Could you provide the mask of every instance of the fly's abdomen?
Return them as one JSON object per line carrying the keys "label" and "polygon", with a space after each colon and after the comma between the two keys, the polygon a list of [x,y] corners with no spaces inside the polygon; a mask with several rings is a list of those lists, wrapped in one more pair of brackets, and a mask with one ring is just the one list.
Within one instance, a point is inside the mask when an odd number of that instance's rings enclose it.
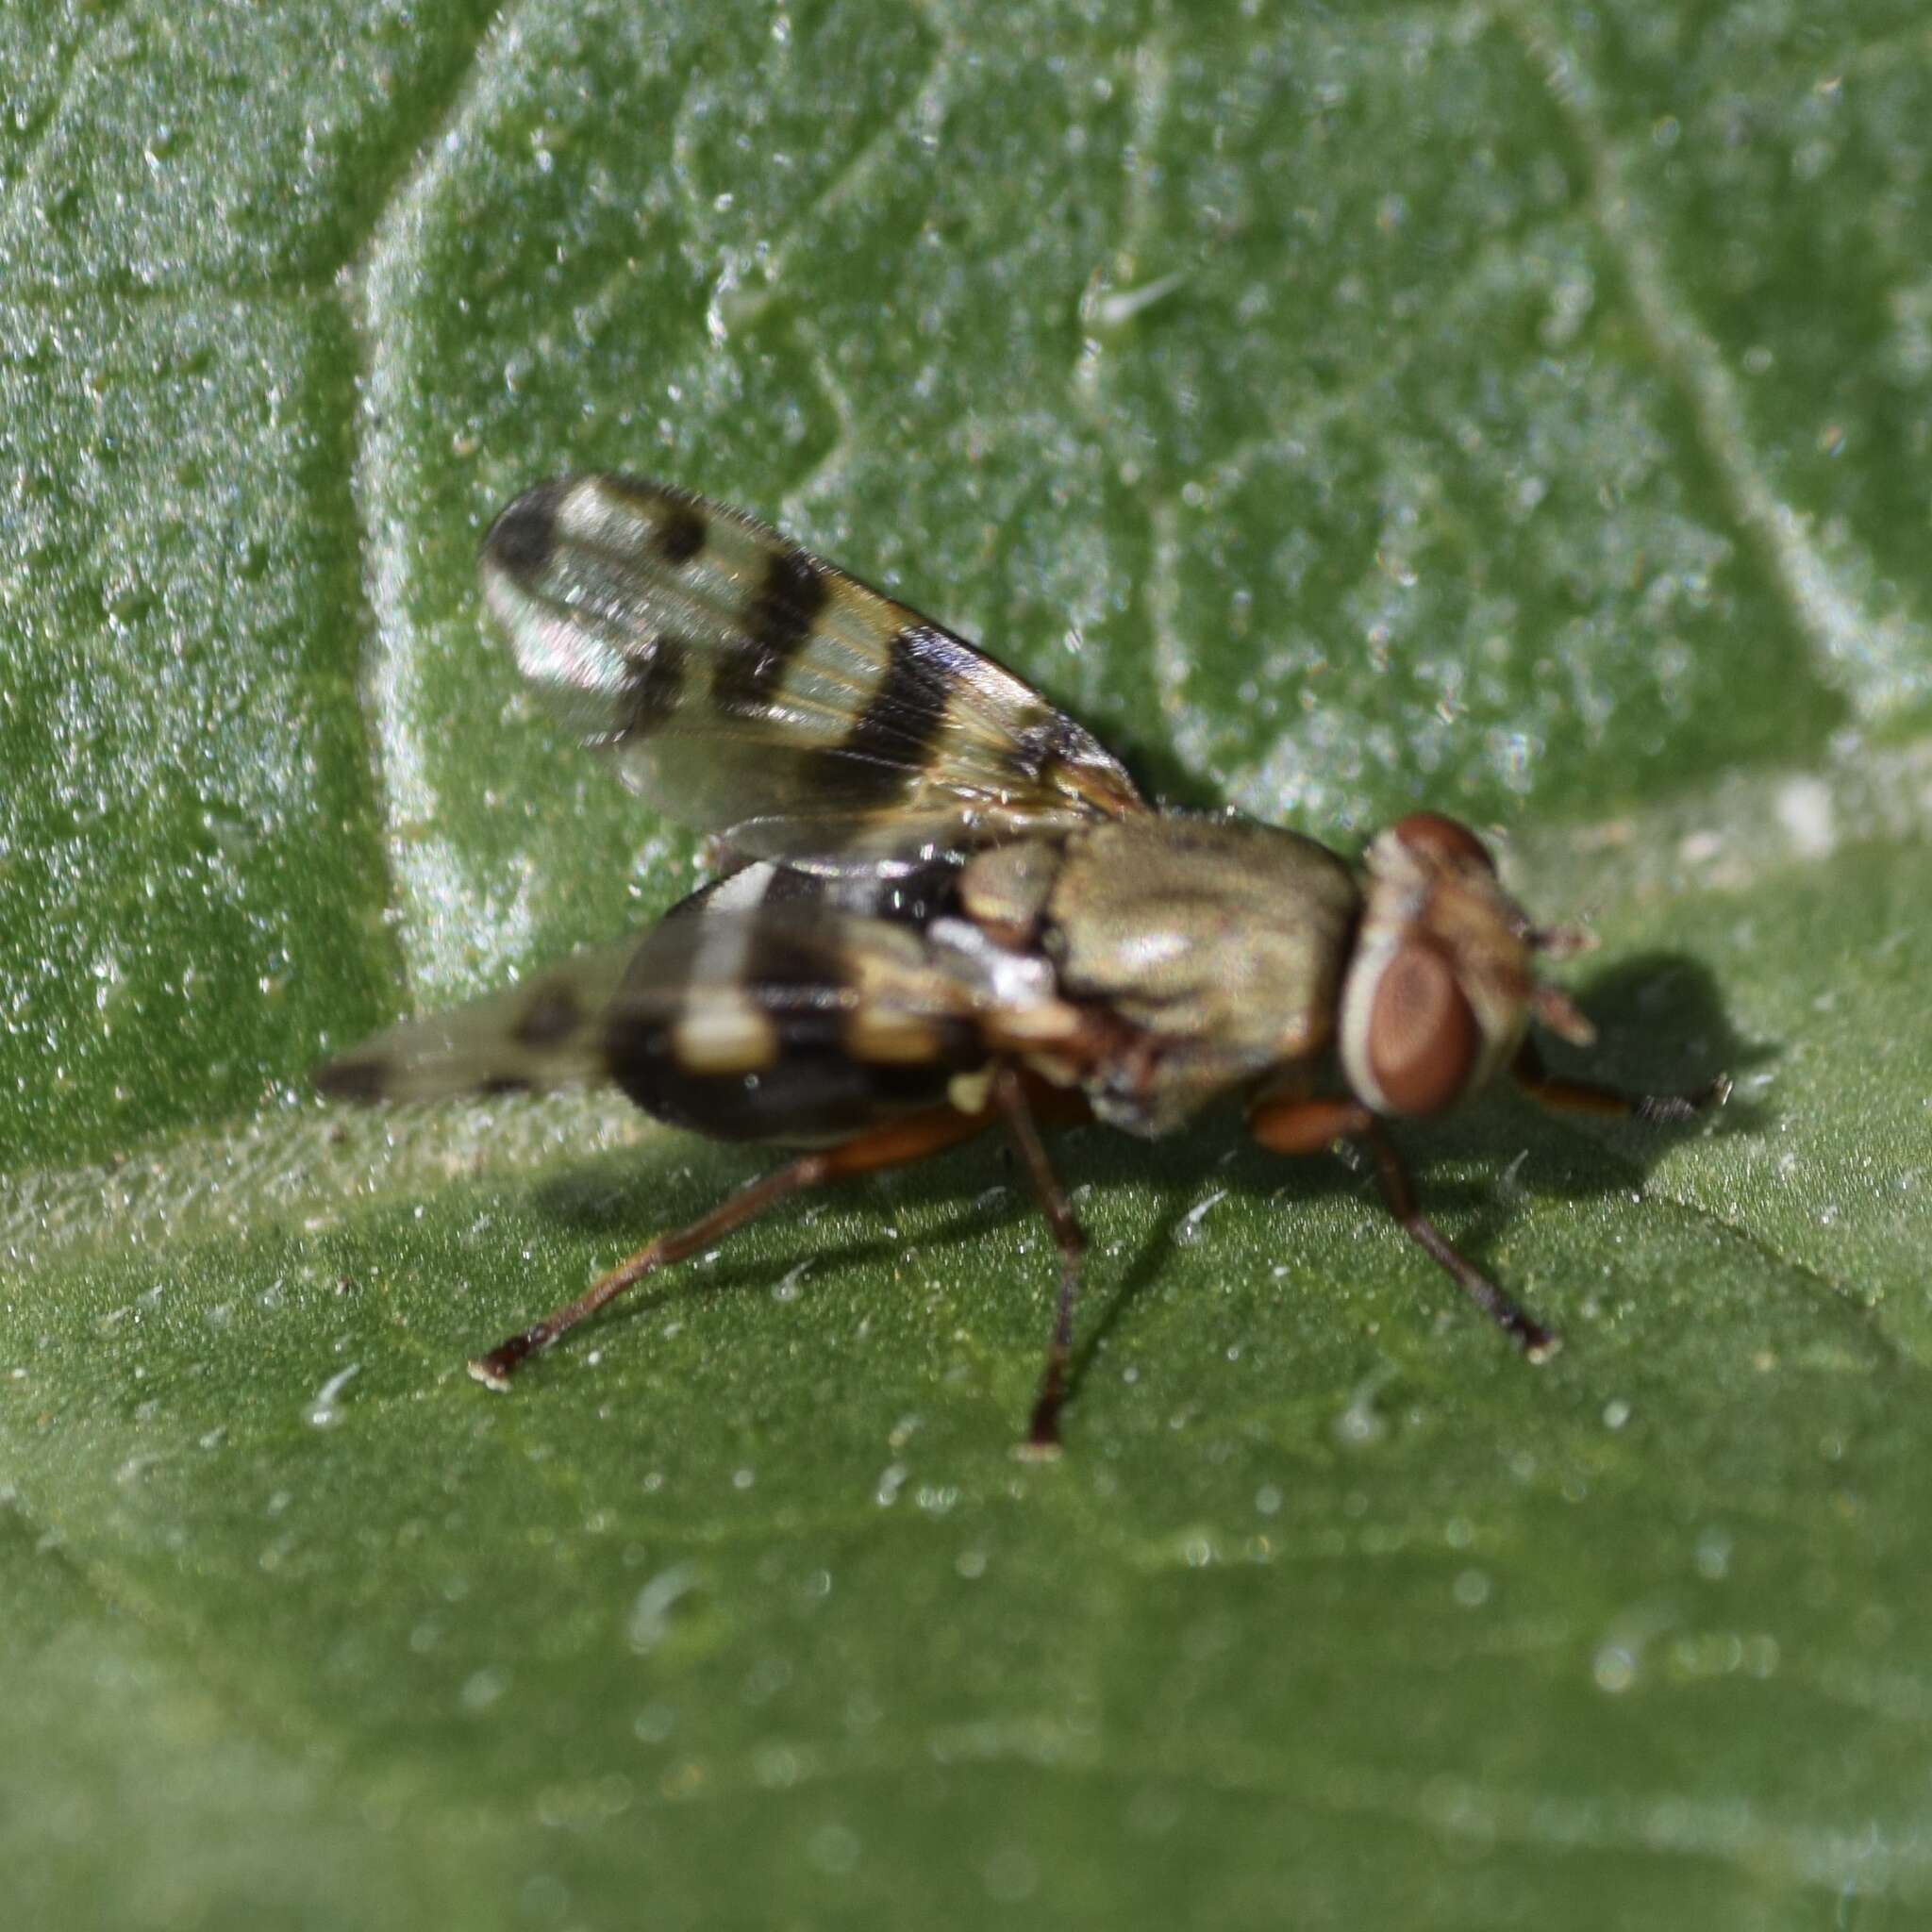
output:
{"label": "fly's abdomen", "polygon": [[910,1110],[944,1103],[952,1075],[982,1065],[987,1058],[969,989],[932,958],[916,925],[854,915],[836,907],[732,892],[729,882],[716,895],[677,911],[650,935],[604,1016],[602,1048],[608,1074],[638,1106],[667,1123],[723,1139],[802,1142],[838,1139]]}
{"label": "fly's abdomen", "polygon": [[867,1062],[849,1052],[838,1017],[788,1015],[772,1025],[770,1041],[756,1054],[732,1055],[741,1066],[720,1066],[714,1057],[693,1058],[676,1025],[613,1016],[605,1049],[610,1076],[635,1104],[664,1123],[720,1139],[808,1145],[841,1139],[901,1114],[943,1104],[952,1074],[985,1059],[974,1030],[941,1043],[932,1058],[913,1063]]}

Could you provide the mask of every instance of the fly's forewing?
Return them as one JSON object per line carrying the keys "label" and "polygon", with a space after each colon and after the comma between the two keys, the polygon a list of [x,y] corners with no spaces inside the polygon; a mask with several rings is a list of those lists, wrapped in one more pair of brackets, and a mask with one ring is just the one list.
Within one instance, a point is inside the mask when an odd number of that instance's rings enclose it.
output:
{"label": "fly's forewing", "polygon": [[1090,733],[971,644],[739,512],[672,489],[623,476],[592,475],[541,484],[507,508],[485,539],[480,567],[485,597],[530,685],[570,727],[613,758],[625,782],[671,818],[724,836],[733,851],[826,872],[874,871],[1029,832],[1049,832],[1146,809],[1124,770]]}
{"label": "fly's forewing", "polygon": [[575,956],[517,991],[390,1030],[318,1071],[323,1091],[353,1100],[421,1100],[469,1092],[543,1091],[575,1082],[613,1082],[657,1118],[721,1138],[794,1143],[839,1138],[945,1099],[952,1075],[986,1063],[983,1027],[1000,1007],[1000,995],[971,959],[929,945],[917,928],[808,902],[751,907],[699,904],[635,940]]}
{"label": "fly's forewing", "polygon": [[420,1101],[479,1093],[540,1092],[609,1078],[603,1041],[602,1018],[647,940],[637,935],[609,945],[579,952],[518,987],[438,1014],[392,1026],[315,1070],[317,1089],[330,1097],[360,1101]]}

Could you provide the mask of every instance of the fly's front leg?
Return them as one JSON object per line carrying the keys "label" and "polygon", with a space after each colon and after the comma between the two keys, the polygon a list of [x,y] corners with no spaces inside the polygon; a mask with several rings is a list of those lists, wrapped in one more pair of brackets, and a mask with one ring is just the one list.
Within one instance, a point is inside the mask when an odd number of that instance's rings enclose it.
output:
{"label": "fly's front leg", "polygon": [[1083,1233],[1050,1162],[1023,1076],[1008,1064],[1002,1064],[993,1074],[990,1097],[1008,1127],[1058,1248],[1061,1261],[1054,1324],[1041,1386],[1021,1454],[1044,1458],[1059,1453],[1058,1417],[1064,1401],[1066,1374],[1072,1353],[1073,1324],[1086,1243]]}
{"label": "fly's front leg", "polygon": [[1320,1151],[1341,1140],[1352,1140],[1367,1147],[1375,1161],[1378,1178],[1388,1209],[1404,1229],[1535,1362],[1544,1359],[1560,1346],[1559,1339],[1546,1329],[1455,1248],[1417,1207],[1410,1180],[1401,1159],[1374,1113],[1359,1102],[1285,1094],[1258,1100],[1249,1112],[1248,1124],[1256,1141],[1274,1151],[1299,1156]]}
{"label": "fly's front leg", "polygon": [[1246,1123],[1254,1139],[1272,1151],[1291,1156],[1306,1156],[1324,1151],[1340,1141],[1363,1139],[1374,1127],[1374,1116],[1358,1101],[1313,1097],[1296,1092],[1263,1096],[1250,1108]]}
{"label": "fly's front leg", "polygon": [[1684,1094],[1627,1094],[1595,1083],[1557,1076],[1548,1072],[1533,1041],[1525,1041],[1511,1065],[1511,1075],[1532,1100],[1550,1110],[1581,1112],[1607,1118],[1626,1118],[1655,1124],[1689,1122],[1728,1099],[1732,1084],[1727,1074],[1721,1074],[1702,1088]]}
{"label": "fly's front leg", "polygon": [[1384,1198],[1392,1215],[1410,1236],[1519,1346],[1531,1362],[1541,1362],[1559,1349],[1561,1339],[1547,1329],[1456,1249],[1416,1206],[1412,1185],[1398,1154],[1379,1124],[1373,1123],[1361,1138],[1375,1159]]}
{"label": "fly's front leg", "polygon": [[525,1359],[544,1349],[656,1270],[705,1250],[790,1195],[842,1178],[920,1159],[972,1137],[990,1124],[991,1112],[969,1114],[946,1107],[894,1122],[827,1150],[808,1154],[746,1186],[709,1213],[679,1230],[658,1237],[602,1276],[585,1294],[468,1363],[470,1375],[492,1390],[503,1391]]}

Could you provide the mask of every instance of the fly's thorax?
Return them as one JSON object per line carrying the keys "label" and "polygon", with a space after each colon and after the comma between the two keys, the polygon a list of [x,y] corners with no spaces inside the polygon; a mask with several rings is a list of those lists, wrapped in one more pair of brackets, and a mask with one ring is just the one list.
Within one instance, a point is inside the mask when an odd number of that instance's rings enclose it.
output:
{"label": "fly's thorax", "polygon": [[1047,906],[1064,860],[1064,840],[1041,838],[1016,841],[988,849],[969,860],[960,875],[958,896],[964,910],[990,938],[1015,950],[1033,950],[1041,935]]}
{"label": "fly's thorax", "polygon": [[1490,853],[1468,828],[1437,814],[1417,813],[1379,834],[1368,849],[1363,918],[1342,991],[1340,1048],[1344,1074],[1357,1097],[1380,1114],[1421,1115],[1441,1111],[1479,1088],[1512,1058],[1522,1044],[1538,995],[1531,961],[1537,937],[1520,908],[1504,892]]}
{"label": "fly's thorax", "polygon": [[1101,1055],[1083,1082],[1102,1117],[1138,1132],[1161,1132],[1222,1091],[1265,1068],[1320,1054],[1329,1042],[1348,935],[1359,907],[1350,868],[1324,848],[1289,832],[1235,820],[1150,815],[981,855],[962,875],[961,902],[975,922],[1051,961],[1061,997],[1094,1015],[1098,1036],[1121,1039],[1119,1051]]}

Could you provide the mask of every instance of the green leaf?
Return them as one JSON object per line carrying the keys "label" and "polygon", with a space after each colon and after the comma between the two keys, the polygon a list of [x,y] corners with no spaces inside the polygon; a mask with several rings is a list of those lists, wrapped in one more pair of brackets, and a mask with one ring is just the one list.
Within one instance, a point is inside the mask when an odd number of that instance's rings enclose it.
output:
{"label": "green leaf", "polygon": [[[1932,501],[1932,47],[1919,8],[1498,5],[1315,10],[600,4],[118,8],[75,3],[0,20],[12,110],[0,133],[0,444],[12,483],[0,571],[0,1603],[15,1666],[0,1723],[0,1831],[22,1923],[175,1925],[914,1924],[1902,1924],[1932,1895],[1926,1798],[1932,1044],[1932,639],[1924,555]],[[1224,1120],[1154,1150],[1090,1130],[1058,1145],[1093,1245],[1064,1459],[1012,1460],[1044,1344],[1052,1248],[997,1149],[977,1147],[777,1216],[645,1292],[490,1400],[460,1365],[657,1229],[701,1212],[760,1161],[657,1129],[608,1096],[345,1118],[307,1096],[319,1054],[652,917],[696,878],[694,855],[531,715],[476,623],[473,553],[492,509],[536,476],[606,465],[654,473],[748,506],[975,636],[1080,712],[1170,798],[1231,801],[1344,845],[1420,800],[1494,824],[1540,917],[1591,916],[1607,945],[1574,974],[1607,1078],[1670,1088],[1730,1066],[1740,1092],[1711,1130],[1668,1136],[1550,1121],[1504,1097],[1407,1136],[1429,1210],[1568,1338],[1554,1363],[1527,1369],[1382,1215],[1364,1174],[1263,1158]]]}

